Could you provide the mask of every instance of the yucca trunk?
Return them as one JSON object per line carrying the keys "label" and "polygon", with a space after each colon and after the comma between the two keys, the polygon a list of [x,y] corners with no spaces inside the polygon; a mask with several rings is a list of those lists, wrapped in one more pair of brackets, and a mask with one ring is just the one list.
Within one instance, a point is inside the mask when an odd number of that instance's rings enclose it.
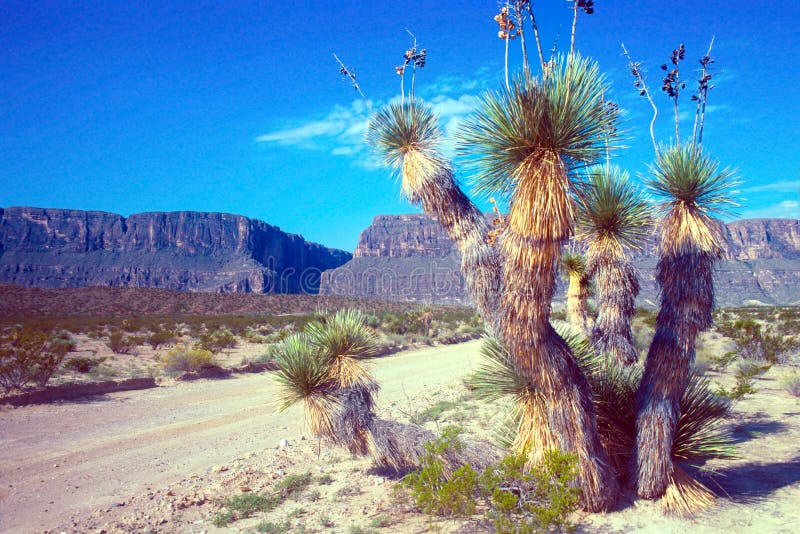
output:
{"label": "yucca trunk", "polygon": [[426,213],[436,218],[458,247],[462,257],[461,266],[468,293],[486,323],[492,327],[496,328],[501,282],[500,263],[496,249],[488,240],[489,225],[485,216],[463,192],[456,183],[451,169],[446,161],[412,149],[405,153],[402,164],[403,190],[411,202],[420,203]]}
{"label": "yucca trunk", "polygon": [[639,290],[639,284],[636,272],[628,259],[621,254],[620,257],[611,259],[590,257],[588,271],[595,281],[597,316],[592,333],[592,339],[598,351],[607,355],[622,365],[633,365],[638,359],[638,355],[632,341],[631,321],[635,311],[635,300]]}
{"label": "yucca trunk", "polygon": [[584,274],[570,272],[568,276],[567,305],[567,317],[569,323],[584,332],[589,333],[588,318],[588,282]]}
{"label": "yucca trunk", "polygon": [[[616,500],[618,489],[617,481],[599,437],[591,389],[569,347],[550,324],[551,301],[555,285],[562,245],[569,236],[572,218],[567,177],[559,158],[548,161],[530,161],[522,170],[528,173],[527,180],[521,180],[513,199],[506,228],[501,235],[500,245],[504,260],[502,270],[504,289],[501,305],[500,330],[504,343],[521,372],[526,375],[542,397],[549,438],[538,445],[544,447],[550,444],[578,456],[583,503],[586,509],[596,511],[608,509]],[[531,452],[536,457],[544,452],[540,449]]]}
{"label": "yucca trunk", "polygon": [[680,400],[688,384],[690,369],[695,357],[696,335],[712,325],[714,255],[695,246],[685,246],[680,253],[663,253],[658,263],[656,280],[662,290],[661,308],[657,317],[656,331],[646,359],[644,375],[637,391],[636,489],[638,496],[651,499],[662,496],[672,481],[680,476],[672,462],[672,451],[677,425],[681,415]]}

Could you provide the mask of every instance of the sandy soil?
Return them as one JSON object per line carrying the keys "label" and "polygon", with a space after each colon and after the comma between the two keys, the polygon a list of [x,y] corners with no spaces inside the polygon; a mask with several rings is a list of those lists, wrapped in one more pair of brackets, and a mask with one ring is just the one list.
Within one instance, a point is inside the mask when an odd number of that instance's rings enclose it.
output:
{"label": "sandy soil", "polygon": [[[225,466],[252,452],[276,447],[280,440],[302,441],[304,430],[299,406],[277,414],[274,405],[276,387],[266,374],[174,385],[153,390],[118,393],[87,400],[4,410],[0,417],[0,531],[25,532],[54,528],[70,516],[80,517],[102,508],[120,508],[134,496],[147,494],[188,477],[196,478],[218,466]],[[378,359],[370,365],[382,385],[379,402],[389,406],[405,401],[407,395],[419,395],[429,388],[450,382],[465,373],[476,359],[478,342],[421,350]]]}
{"label": "sandy soil", "polygon": [[[394,497],[394,482],[370,471],[370,460],[350,457],[344,450],[319,446],[302,427],[299,407],[277,415],[273,408],[275,389],[267,374],[166,386],[155,390],[119,393],[84,401],[11,409],[0,412],[0,531],[19,532],[297,532],[486,532],[488,524],[463,519],[432,522]],[[623,499],[618,510],[607,514],[578,514],[577,521],[582,532],[721,533],[800,532],[800,401],[783,390],[781,380],[792,369],[778,365],[756,380],[757,393],[736,404],[731,422],[741,459],[709,465],[717,472],[712,486],[720,495],[716,508],[689,520],[663,516],[659,503]],[[459,381],[477,360],[478,341],[465,344],[414,351],[373,360],[370,364],[383,387],[379,396],[379,413],[404,421],[423,408],[444,400],[455,403],[436,421],[425,423],[430,428],[448,424],[463,425],[466,434],[486,438],[502,412],[497,406],[473,399]],[[224,498],[244,492],[266,493],[287,476],[309,472],[315,480],[308,488],[271,511],[216,529],[212,518],[221,511]],[[725,382],[731,377],[711,374],[711,378]]]}

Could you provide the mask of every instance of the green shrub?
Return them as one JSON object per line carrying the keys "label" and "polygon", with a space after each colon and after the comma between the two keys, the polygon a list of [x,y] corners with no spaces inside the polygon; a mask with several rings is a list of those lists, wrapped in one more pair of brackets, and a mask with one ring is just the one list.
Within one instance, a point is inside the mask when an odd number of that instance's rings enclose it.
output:
{"label": "green shrub", "polygon": [[461,452],[463,445],[458,438],[459,428],[446,428],[437,439],[425,445],[426,452],[420,460],[420,468],[404,477],[403,483],[417,507],[427,514],[448,517],[474,515],[480,501],[486,504],[486,517],[492,521],[497,532],[504,533],[560,532],[572,530],[571,516],[578,509],[580,490],[575,482],[578,475],[577,458],[557,451],[548,451],[540,465],[527,470],[527,456],[522,454],[505,456],[497,465],[489,465],[479,474],[468,463],[449,473],[443,455]]}
{"label": "green shrub", "polygon": [[90,373],[108,358],[105,357],[93,358],[89,357],[73,357],[66,361],[63,366],[66,369],[81,373]]}
{"label": "green shrub", "polygon": [[792,337],[785,338],[782,334],[774,333],[768,328],[762,328],[762,325],[751,318],[747,318],[734,321],[721,322],[717,327],[718,331],[733,340],[737,346],[737,351],[742,358],[759,361],[766,361],[770,363],[785,363],[790,352],[796,349],[800,344],[796,338]]}
{"label": "green shrub", "polygon": [[161,359],[163,366],[169,371],[196,371],[206,366],[215,365],[216,363],[210,351],[196,348],[188,348],[182,345],[178,345],[173,349],[167,352]]}
{"label": "green shrub", "polygon": [[267,512],[272,510],[278,506],[281,501],[279,497],[275,495],[263,495],[255,493],[243,493],[225,499],[222,503],[227,510],[216,515],[212,521],[214,525],[219,528],[224,527],[235,521],[249,517],[257,512]]}
{"label": "green shrub", "polygon": [[108,345],[114,353],[121,354],[131,354],[139,343],[141,342],[141,338],[133,336],[126,336],[122,331],[113,331],[109,336],[109,341]]}
{"label": "green shrub", "polygon": [[493,521],[496,532],[503,533],[563,532],[573,530],[574,526],[571,520],[572,514],[578,509],[580,490],[575,481],[578,475],[577,457],[558,451],[548,451],[541,464],[526,471],[527,456],[520,454],[507,456],[496,466],[488,466],[482,474],[480,482],[482,494],[488,498],[490,510],[486,515]]}
{"label": "green shrub", "polygon": [[236,338],[232,332],[227,328],[224,327],[216,330],[204,332],[200,337],[196,345],[197,348],[206,350],[216,354],[227,348],[232,348],[236,346],[237,342]]}
{"label": "green shrub", "polygon": [[447,401],[441,401],[419,412],[411,418],[411,422],[417,425],[420,425],[429,421],[435,421],[441,418],[442,414],[450,410],[456,409],[458,407],[458,403]]}
{"label": "green shrub", "polygon": [[748,360],[742,360],[739,364],[735,373],[735,386],[730,390],[720,386],[716,392],[719,395],[732,400],[739,400],[746,396],[757,392],[753,384],[756,377],[764,373],[770,369],[771,365],[760,365]]}
{"label": "green shrub", "polygon": [[63,333],[53,337],[47,332],[24,327],[16,327],[0,333],[0,384],[6,389],[15,388],[19,389],[32,382],[44,387],[67,354],[75,346],[68,336],[66,340]]}
{"label": "green shrub", "polygon": [[176,333],[171,330],[159,330],[154,332],[153,332],[147,337],[147,341],[151,346],[155,350],[159,348],[160,346],[176,342]]}

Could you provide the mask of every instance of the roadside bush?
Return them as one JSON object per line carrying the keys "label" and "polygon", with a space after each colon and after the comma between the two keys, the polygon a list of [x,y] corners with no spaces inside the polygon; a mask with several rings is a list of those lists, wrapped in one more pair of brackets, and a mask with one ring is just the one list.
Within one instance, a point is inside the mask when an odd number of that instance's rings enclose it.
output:
{"label": "roadside bush", "polygon": [[236,346],[237,342],[236,338],[232,332],[227,328],[222,328],[211,331],[207,331],[201,334],[200,338],[196,345],[197,348],[206,350],[214,354],[218,353],[227,348],[232,348]]}
{"label": "roadside bush", "polygon": [[800,345],[795,337],[786,338],[782,335],[773,333],[751,318],[747,318],[729,322],[723,322],[718,325],[717,330],[724,335],[733,339],[737,346],[737,351],[742,358],[759,361],[765,361],[771,363],[783,363],[787,360],[789,353]]}
{"label": "roadside bush", "polygon": [[90,373],[108,358],[102,357],[96,358],[86,357],[74,357],[64,362],[63,368],[80,373]]}
{"label": "roadside bush", "polygon": [[505,457],[496,465],[489,465],[479,474],[468,463],[448,474],[444,454],[458,453],[464,446],[458,438],[459,429],[450,427],[444,430],[437,439],[425,445],[425,453],[420,462],[420,469],[409,474],[402,481],[417,507],[427,514],[448,517],[474,515],[481,501],[486,507],[485,517],[494,523],[495,532],[503,533],[565,532],[573,530],[571,516],[578,509],[580,490],[575,483],[578,474],[577,458],[557,451],[548,451],[541,464],[528,469],[526,454],[513,454]]}
{"label": "roadside bush", "polygon": [[137,346],[142,340],[140,338],[132,336],[126,336],[122,331],[113,331],[109,336],[109,340],[108,345],[114,353],[121,354],[130,354],[134,353]]}
{"label": "roadside bush", "polygon": [[171,371],[181,371],[185,372],[192,371],[196,371],[204,367],[216,364],[211,352],[205,349],[193,348],[188,348],[182,345],[178,345],[163,356],[161,360],[166,370]]}
{"label": "roadside bush", "polygon": [[74,348],[74,344],[67,334],[62,333],[52,338],[48,332],[21,327],[5,331],[0,336],[0,384],[7,390],[14,388],[20,389],[32,382],[40,386],[44,386],[64,359],[67,353]]}
{"label": "roadside bush", "polygon": [[174,343],[176,340],[176,335],[174,331],[168,330],[159,330],[152,333],[148,336],[147,341],[151,346],[155,350],[161,346],[167,344]]}

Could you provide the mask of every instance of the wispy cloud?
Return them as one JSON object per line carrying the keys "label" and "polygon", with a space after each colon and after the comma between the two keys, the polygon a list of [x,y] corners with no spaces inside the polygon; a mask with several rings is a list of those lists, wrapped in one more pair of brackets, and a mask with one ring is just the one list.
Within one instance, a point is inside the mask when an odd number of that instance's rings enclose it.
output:
{"label": "wispy cloud", "polygon": [[763,208],[751,210],[747,210],[741,213],[742,218],[783,218],[800,219],[800,201],[796,200],[784,200],[776,204]]}
{"label": "wispy cloud", "polygon": [[[369,116],[368,106],[361,100],[355,100],[348,106],[336,105],[320,117],[301,119],[286,127],[273,130],[256,137],[257,142],[271,144],[305,150],[316,150],[325,151],[334,156],[351,158],[356,166],[371,169],[379,165],[375,159],[370,157],[364,139]],[[443,148],[450,156],[454,150],[453,144],[449,140],[468,114],[474,110],[479,102],[478,92],[490,82],[484,73],[480,72],[469,78],[461,78],[453,76],[442,77],[425,86],[418,94],[431,104],[433,111],[439,118],[439,124],[448,140]],[[383,102],[373,102],[374,107],[380,107]]]}
{"label": "wispy cloud", "polygon": [[796,193],[800,192],[800,180],[786,180],[788,181],[783,181],[746,187],[742,188],[742,192],[746,194],[759,193]]}

